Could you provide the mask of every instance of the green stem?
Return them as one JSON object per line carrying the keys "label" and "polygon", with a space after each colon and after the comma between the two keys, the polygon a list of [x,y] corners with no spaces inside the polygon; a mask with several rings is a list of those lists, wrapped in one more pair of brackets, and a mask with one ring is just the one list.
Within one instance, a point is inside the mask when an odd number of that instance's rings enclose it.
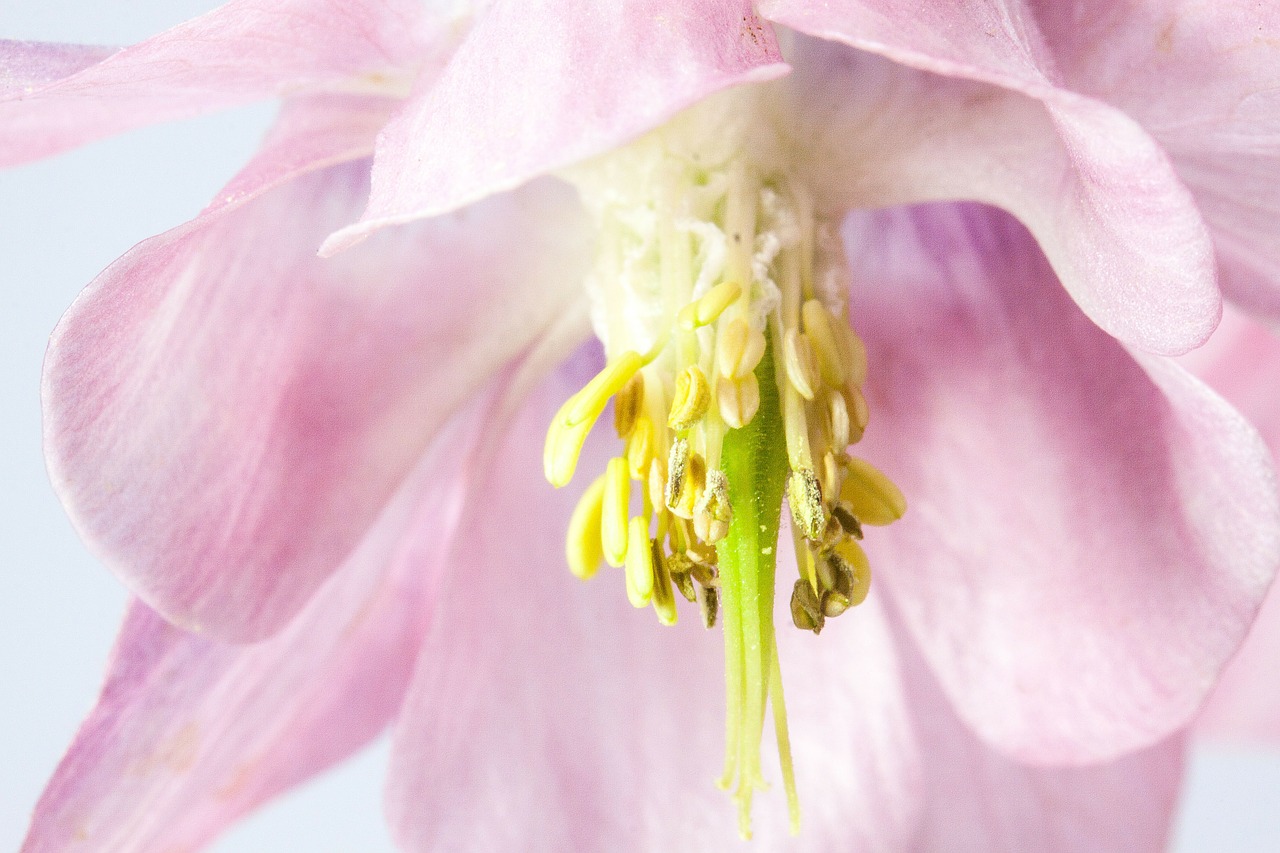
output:
{"label": "green stem", "polygon": [[750,803],[755,790],[764,787],[760,761],[766,703],[773,701],[779,751],[794,829],[798,819],[780,676],[777,666],[773,616],[776,555],[781,506],[789,470],[771,347],[756,370],[762,404],[750,423],[725,435],[721,467],[728,479],[733,515],[728,534],[718,545],[726,656],[726,769],[721,784],[727,788],[736,784],[740,831],[744,838],[750,838]]}

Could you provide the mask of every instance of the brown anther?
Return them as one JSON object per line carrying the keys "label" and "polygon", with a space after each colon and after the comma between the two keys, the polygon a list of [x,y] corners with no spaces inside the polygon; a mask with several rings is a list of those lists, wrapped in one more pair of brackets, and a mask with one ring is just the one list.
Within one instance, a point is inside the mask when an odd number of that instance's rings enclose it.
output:
{"label": "brown anther", "polygon": [[811,541],[820,541],[825,529],[826,519],[822,501],[821,488],[813,469],[804,469],[791,472],[788,484],[788,498],[792,517],[802,534]]}
{"label": "brown anther", "polygon": [[787,331],[784,337],[783,350],[785,371],[791,384],[805,400],[813,401],[820,384],[821,378],[813,347],[807,335],[793,328]]}
{"label": "brown anther", "polygon": [[690,572],[693,578],[701,585],[707,587],[719,587],[718,570],[715,565],[703,562],[694,562]]}
{"label": "brown anther", "polygon": [[718,589],[713,586],[703,586],[698,591],[698,595],[703,626],[708,629],[715,627],[718,615]]}
{"label": "brown anther", "polygon": [[687,601],[693,603],[697,601],[697,588],[689,573],[671,571],[671,578],[676,587]]}
{"label": "brown anther", "polygon": [[821,608],[821,604],[809,583],[802,579],[795,582],[790,602],[790,606],[793,622],[797,628],[819,634],[824,626],[825,618]]}
{"label": "brown anther", "polygon": [[863,532],[861,524],[845,502],[837,502],[831,509],[831,516],[847,535],[859,540],[863,539]]}
{"label": "brown anther", "polygon": [[668,426],[673,430],[680,431],[687,430],[699,421],[707,411],[711,397],[710,385],[699,367],[695,365],[689,365],[677,374],[674,397],[668,419]]}
{"label": "brown anther", "polygon": [[851,605],[849,598],[844,594],[835,590],[830,590],[823,595],[821,604],[823,615],[827,618],[834,618],[840,615],[848,609]]}
{"label": "brown anther", "polygon": [[626,439],[634,426],[644,401],[644,381],[642,373],[637,372],[623,387],[614,398],[614,418],[615,428],[619,438]]}

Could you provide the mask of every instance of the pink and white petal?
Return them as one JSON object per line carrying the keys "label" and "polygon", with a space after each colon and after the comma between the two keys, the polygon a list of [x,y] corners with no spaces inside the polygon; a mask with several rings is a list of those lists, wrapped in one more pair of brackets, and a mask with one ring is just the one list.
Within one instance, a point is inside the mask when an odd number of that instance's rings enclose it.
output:
{"label": "pink and white petal", "polygon": [[577,203],[569,189],[551,181],[387,236],[331,262],[313,252],[323,236],[351,217],[367,193],[367,165],[355,163],[307,174],[235,204],[216,205],[195,221],[139,245],[90,284],[55,331],[45,371],[45,436],[51,477],[76,526],[94,551],[153,607],[180,626],[242,641],[267,636],[289,619],[349,554],[445,419],[501,366],[548,332],[577,300],[585,258]]}
{"label": "pink and white petal", "polygon": [[[137,126],[185,117],[258,99],[318,92],[403,93],[427,49],[424,40],[434,37],[420,4],[411,0],[273,0],[236,0],[84,68],[81,57],[72,56],[61,65],[51,59],[41,67],[18,72],[47,80],[46,84],[4,88],[0,105],[0,165],[11,165],[46,156]],[[21,67],[32,57],[49,56],[65,47],[51,46],[36,48],[8,43],[2,52]],[[69,75],[49,80],[58,71]]]}
{"label": "pink and white petal", "polygon": [[[1280,365],[1280,336],[1274,328],[1231,308],[1207,344],[1184,357],[1181,362],[1232,403],[1259,429],[1275,457],[1280,455],[1280,395],[1277,391],[1276,373]],[[1280,692],[1274,675],[1280,671],[1280,592],[1273,586],[1245,643],[1222,676],[1196,724],[1199,731],[1224,738],[1247,739],[1275,743],[1280,741]]]}
{"label": "pink and white petal", "polygon": [[0,39],[0,100],[28,94],[38,88],[76,73],[103,60],[115,52],[114,48],[94,46],[18,41]]}
{"label": "pink and white petal", "polygon": [[[926,104],[944,94],[953,100],[938,119],[921,112],[915,137],[944,135],[942,148],[892,154],[896,160],[913,159],[914,178],[933,176],[941,183],[921,186],[907,201],[974,198],[1007,208],[1031,227],[1068,290],[1100,326],[1128,343],[1165,354],[1182,353],[1206,339],[1217,321],[1220,307],[1210,238],[1191,195],[1156,142],[1131,117],[1103,103],[1054,86],[1050,79],[1051,63],[1031,16],[1020,5],[973,2],[931,6],[923,13],[918,4],[882,0],[833,5],[774,0],[760,4],[763,16],[806,33],[878,55],[925,74],[933,83],[911,82]],[[834,98],[864,99],[860,78],[827,79]],[[977,81],[990,86],[955,87],[943,78]],[[899,190],[879,204],[900,203],[907,191]],[[1036,110],[1018,102],[1018,94],[1036,103]],[[864,153],[851,143],[844,158]]]}
{"label": "pink and white petal", "polygon": [[429,73],[379,140],[370,203],[360,222],[334,235],[325,245],[326,254],[346,248],[381,227],[447,212],[560,168],[610,150],[656,126],[710,94],[741,83],[771,79],[786,72],[772,30],[755,16],[750,0],[632,0],[604,4],[583,0],[527,0],[493,3],[482,13],[441,74]]}
{"label": "pink and white petal", "polygon": [[1209,224],[1223,265],[1220,281],[1225,295],[1253,310],[1280,320],[1280,249],[1275,238],[1275,223],[1280,213],[1280,41],[1280,9],[1274,4],[1226,0],[1209,4],[1192,0],[1167,0],[1157,3],[1117,3],[1099,0],[1066,4],[1042,0],[1035,4],[1037,20],[1056,57],[1058,71],[1071,89],[1113,104],[1141,123],[1167,150]]}
{"label": "pink and white petal", "polygon": [[139,602],[128,612],[103,692],[38,804],[23,851],[126,850],[193,850],[201,847],[233,821],[266,800],[350,754],[381,731],[398,710],[425,630],[435,567],[457,521],[468,471],[463,463],[484,407],[476,406],[455,418],[343,567],[278,634],[258,644],[234,645],[177,629]]}
{"label": "pink and white petal", "polygon": [[945,853],[1017,851],[1151,851],[1166,849],[1182,775],[1185,735],[1179,732],[1150,747],[1102,764],[1083,767],[1045,767],[1020,764],[988,746],[961,721],[900,622],[892,620],[907,695],[903,710],[910,715],[922,755],[927,756],[923,812],[918,836],[908,850]]}
{"label": "pink and white petal", "polygon": [[[620,574],[607,569],[586,585],[573,579],[564,565],[563,535],[582,482],[556,492],[544,483],[540,467],[542,432],[559,402],[581,386],[561,373],[515,419],[482,487],[470,496],[410,695],[395,732],[388,807],[394,836],[405,850],[721,850],[737,838],[735,805],[714,783],[724,758],[723,641],[719,631],[704,632],[693,609],[684,605],[676,628],[662,628],[650,611],[635,611],[627,602]],[[875,612],[869,620],[852,620],[840,643],[789,632],[781,641],[806,833],[799,841],[789,838],[781,786],[756,798],[755,837],[762,849],[902,849],[917,823],[920,760],[902,707],[893,647]],[[613,441],[591,441],[579,468],[583,482],[601,470]],[[776,762],[765,771],[777,783]]]}
{"label": "pink and white petal", "polygon": [[1030,235],[1004,213],[979,206],[950,205],[854,217],[846,234],[856,282],[854,318],[867,339],[872,367],[868,390],[874,419],[859,453],[881,465],[900,484],[911,506],[904,520],[868,538],[868,552],[957,712],[987,741],[1024,761],[1084,763],[1109,759],[1160,740],[1189,721],[1248,629],[1280,560],[1280,511],[1269,454],[1257,435],[1231,407],[1169,360],[1132,354],[1088,321],[1062,292]]}

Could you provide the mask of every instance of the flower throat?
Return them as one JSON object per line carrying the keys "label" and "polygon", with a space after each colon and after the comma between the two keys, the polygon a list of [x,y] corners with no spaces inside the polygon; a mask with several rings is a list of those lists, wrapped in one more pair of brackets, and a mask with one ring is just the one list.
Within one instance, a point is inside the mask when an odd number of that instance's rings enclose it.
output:
{"label": "flower throat", "polygon": [[847,322],[848,271],[833,223],[816,214],[808,189],[790,175],[778,141],[742,122],[756,111],[726,108],[722,98],[681,117],[665,128],[570,174],[599,227],[597,262],[588,282],[595,328],[605,346],[607,366],[559,409],[548,431],[544,455],[545,476],[557,488],[571,482],[585,438],[612,398],[614,425],[623,449],[585,491],[569,522],[566,555],[573,574],[590,579],[602,563],[623,569],[627,598],[638,608],[652,606],[661,624],[677,622],[677,594],[696,607],[706,628],[722,623],[726,657],[726,761],[721,786],[734,791],[742,836],[750,837],[751,796],[765,784],[760,761],[766,706],[771,706],[792,831],[799,831],[799,809],[774,630],[775,553],[785,495],[798,572],[789,601],[794,625],[819,634],[825,621],[864,601],[871,578],[867,559],[859,544],[864,524],[886,524],[902,516],[906,503],[897,488],[873,466],[846,453],[868,423],[865,349]]}

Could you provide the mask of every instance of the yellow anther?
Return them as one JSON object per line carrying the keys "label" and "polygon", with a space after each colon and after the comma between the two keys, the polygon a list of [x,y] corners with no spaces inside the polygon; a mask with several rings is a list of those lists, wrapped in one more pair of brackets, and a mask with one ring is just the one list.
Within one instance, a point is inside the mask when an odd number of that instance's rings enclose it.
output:
{"label": "yellow anther", "polygon": [[851,439],[851,428],[849,411],[843,394],[839,392],[828,393],[827,417],[826,421],[832,448],[843,451],[850,443]]}
{"label": "yellow anther", "polygon": [[829,450],[823,455],[820,482],[824,495],[837,495],[843,480],[843,472],[839,462],[833,451]]}
{"label": "yellow anther", "polygon": [[852,512],[862,524],[877,525],[886,525],[902,517],[907,507],[905,497],[895,484],[885,475],[866,461],[856,458],[850,458],[847,473],[841,494],[841,500],[848,504]]}
{"label": "yellow anther", "polygon": [[578,395],[574,395],[559,410],[548,429],[544,449],[544,474],[549,483],[557,488],[567,485],[572,479],[582,448],[595,420],[589,420],[573,425],[566,425],[567,414],[576,404]]}
{"label": "yellow anther", "polygon": [[627,520],[629,515],[630,481],[627,461],[619,456],[609,460],[604,477],[601,530],[604,557],[611,566],[619,567],[624,564],[628,548]]}
{"label": "yellow anther", "polygon": [[717,404],[721,417],[730,428],[740,428],[750,422],[758,410],[760,403],[760,390],[755,374],[750,374],[739,380],[734,380],[721,376],[717,381]]}
{"label": "yellow anther", "polygon": [[619,438],[626,439],[632,430],[643,405],[644,399],[644,374],[638,371],[622,388],[617,394],[614,407],[615,428]]}
{"label": "yellow anther", "polygon": [[823,381],[835,389],[841,387],[845,381],[845,367],[840,349],[832,326],[842,321],[833,319],[824,305],[816,299],[809,299],[802,307],[802,318],[805,332],[811,341]]}
{"label": "yellow anther", "polygon": [[814,471],[806,469],[791,472],[787,488],[790,510],[794,521],[804,537],[812,541],[817,541],[822,538],[826,523],[820,486]]}
{"label": "yellow anther", "polygon": [[808,336],[795,329],[789,329],[785,335],[783,348],[785,369],[789,380],[804,399],[812,401],[819,387],[820,375],[816,357]]}
{"label": "yellow anther", "polygon": [[850,442],[855,443],[860,441],[869,421],[869,408],[865,396],[858,386],[851,381],[844,389],[844,400],[850,425]]}
{"label": "yellow anther", "polygon": [[661,624],[671,626],[677,623],[678,615],[672,586],[673,582],[668,566],[663,556],[660,544],[655,540],[649,540],[653,568],[654,584],[652,599],[653,606]]}
{"label": "yellow anther", "polygon": [[859,388],[865,384],[867,376],[867,355],[865,345],[848,324],[844,322],[833,322],[831,326],[839,357],[845,368],[845,376]]}
{"label": "yellow anther", "polygon": [[665,507],[666,479],[663,461],[655,455],[650,464],[648,472],[647,483],[649,500],[654,507]]}
{"label": "yellow anther", "polygon": [[570,407],[565,416],[564,424],[571,427],[581,423],[595,420],[603,410],[611,397],[622,389],[645,363],[644,357],[633,351],[627,351],[592,378],[574,398],[574,405]]}
{"label": "yellow anther", "polygon": [[637,516],[631,519],[627,529],[627,546],[625,550],[625,570],[626,588],[629,601],[636,608],[646,607],[652,601],[654,586],[654,569],[651,542],[648,533],[648,526],[643,518]]}
{"label": "yellow anther", "polygon": [[702,456],[696,453],[689,453],[685,468],[684,481],[680,497],[675,506],[670,508],[675,515],[685,519],[693,519],[695,507],[702,496],[704,491],[706,474],[706,464]]}
{"label": "yellow anther", "polygon": [[570,570],[576,577],[585,580],[593,576],[604,558],[601,527],[606,475],[602,474],[585,491],[575,508],[569,522],[566,539],[566,556]]}
{"label": "yellow anther", "polygon": [[841,584],[838,588],[840,592],[846,596],[850,607],[860,605],[867,596],[871,582],[871,569],[869,561],[862,547],[853,538],[846,538],[836,546],[835,553],[841,557],[851,570],[850,586],[847,590]]}
{"label": "yellow anther", "polygon": [[738,299],[742,291],[741,286],[734,282],[724,282],[714,287],[699,299],[686,305],[679,313],[678,320],[681,327],[690,330],[713,323],[728,306]]}
{"label": "yellow anther", "polygon": [[717,367],[720,374],[731,379],[741,379],[753,372],[763,356],[766,344],[764,335],[761,331],[752,329],[745,319],[738,317],[722,325],[717,339],[716,358]]}
{"label": "yellow anther", "polygon": [[627,457],[628,467],[631,478],[643,481],[647,477],[654,454],[655,437],[653,423],[647,418],[639,418],[632,427],[631,434],[627,442]]}
{"label": "yellow anther", "polygon": [[668,420],[668,426],[673,430],[682,431],[690,428],[701,419],[706,412],[710,401],[710,389],[708,381],[699,367],[695,365],[688,365],[676,377],[674,397]]}

